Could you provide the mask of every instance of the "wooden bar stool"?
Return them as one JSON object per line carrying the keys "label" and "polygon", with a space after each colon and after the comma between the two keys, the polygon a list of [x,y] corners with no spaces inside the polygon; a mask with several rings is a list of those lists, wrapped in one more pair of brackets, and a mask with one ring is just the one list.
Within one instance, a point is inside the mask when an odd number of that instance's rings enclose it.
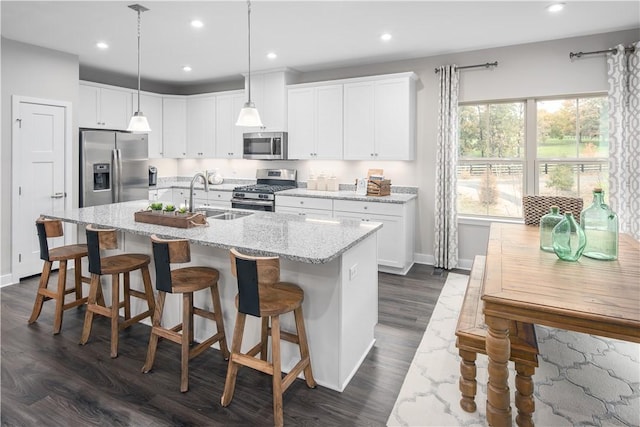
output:
{"label": "wooden bar stool", "polygon": [[[165,338],[181,345],[181,392],[188,392],[188,365],[190,359],[196,357],[215,343],[219,342],[221,352],[225,360],[229,358],[218,287],[219,271],[213,268],[193,266],[170,270],[170,264],[177,263],[186,263],[191,261],[189,241],[183,239],[171,240],[163,240],[154,235],[151,237],[156,273],[156,288],[158,292],[146,361],[141,372],[146,373],[152,369],[154,362],[159,337]],[[183,293],[182,323],[170,328],[161,327],[161,322],[165,299],[167,293]],[[194,314],[215,321],[217,329],[217,333],[198,344],[192,347],[194,343],[194,325],[193,318]],[[194,307],[193,298],[194,291],[210,289],[213,311]]]}
{"label": "wooden bar stool", "polygon": [[[91,274],[91,281],[85,318],[80,344],[84,344],[88,341],[91,331],[94,313],[111,319],[111,342],[110,357],[115,358],[118,354],[118,346],[119,330],[124,329],[145,318],[152,316],[155,305],[149,270],[150,256],[143,254],[120,254],[101,258],[100,250],[117,249],[117,235],[115,229],[101,229],[89,224],[86,229],[89,264],[89,270]],[[102,295],[100,279],[102,275],[111,275],[112,288],[111,307],[106,307],[102,301]],[[131,296],[148,301],[148,309],[138,315],[131,317]],[[144,287],[144,292],[130,288],[130,272],[139,269],[141,271]],[[123,286],[123,300],[120,302],[120,274],[124,275]],[[119,309],[124,306],[124,321],[119,321]]]}
{"label": "wooden bar stool", "polygon": [[[239,366],[247,366],[273,376],[273,397],[274,425],[283,426],[283,416],[282,395],[303,370],[308,388],[315,388],[316,383],[313,377],[302,309],[304,294],[302,289],[295,284],[280,282],[280,265],[278,257],[254,257],[241,254],[236,249],[231,249],[230,253],[232,273],[238,280],[238,294],[236,298],[236,305],[238,310],[224,391],[221,400],[222,406],[228,406],[233,398],[237,373]],[[241,353],[242,338],[247,314],[262,319],[261,341],[245,354]],[[282,377],[281,369],[280,338],[299,345],[301,359],[286,376]],[[280,331],[279,315],[294,311],[297,335]],[[267,361],[268,336],[272,336],[272,362]],[[260,359],[254,357],[260,352]]]}
{"label": "wooden bar stool", "polygon": [[[39,240],[40,252],[40,257],[44,262],[34,306],[28,323],[32,324],[38,319],[45,301],[52,299],[56,301],[53,333],[58,334],[61,330],[63,314],[65,310],[87,303],[87,297],[83,297],[82,282],[90,283],[90,278],[81,276],[81,258],[88,255],[87,245],[81,244],[67,245],[49,249],[47,238],[63,237],[63,228],[61,220],[47,219],[41,217],[35,221]],[[56,291],[47,289],[52,266],[55,261],[59,261],[58,283]],[[66,288],[67,262],[74,259],[74,287]],[[75,292],[75,299],[65,304],[65,295]]]}

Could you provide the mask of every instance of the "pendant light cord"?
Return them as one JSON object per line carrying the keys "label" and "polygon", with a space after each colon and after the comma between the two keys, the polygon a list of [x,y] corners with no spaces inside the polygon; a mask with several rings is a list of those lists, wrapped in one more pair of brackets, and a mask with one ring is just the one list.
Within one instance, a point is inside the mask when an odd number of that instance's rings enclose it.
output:
{"label": "pendant light cord", "polygon": [[249,105],[251,102],[251,21],[250,17],[251,13],[251,4],[250,0],[247,0],[248,16],[248,99]]}
{"label": "pendant light cord", "polygon": [[138,65],[137,63],[138,69],[138,107],[137,111],[140,112],[141,108],[140,101],[140,92],[141,82],[140,67],[141,61],[140,57],[141,37],[141,12],[139,8],[138,10],[138,35],[137,33],[138,41]]}

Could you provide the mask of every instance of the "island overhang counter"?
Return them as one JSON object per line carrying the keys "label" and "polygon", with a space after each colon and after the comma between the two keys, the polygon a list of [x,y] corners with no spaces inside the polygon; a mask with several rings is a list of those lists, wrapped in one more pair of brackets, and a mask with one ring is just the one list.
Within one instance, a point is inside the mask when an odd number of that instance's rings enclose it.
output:
{"label": "island overhang counter", "polygon": [[[219,288],[227,338],[230,345],[236,314],[235,299],[237,284],[230,271],[229,249],[234,247],[242,252],[255,255],[279,256],[281,260],[281,280],[298,284],[305,292],[303,308],[314,376],[319,385],[339,391],[345,388],[375,342],[374,331],[378,318],[377,234],[383,224],[339,219],[331,220],[306,219],[297,215],[261,212],[231,220],[208,219],[208,225],[185,229],[135,222],[133,213],[147,208],[148,201],[129,202],[43,213],[45,217],[58,219],[84,227],[89,224],[121,230],[118,251],[152,254],[149,236],[154,234],[167,238],[184,238],[191,242],[192,264],[210,266],[220,270]],[[171,325],[181,323],[180,296],[168,295],[163,316],[163,324]],[[248,317],[242,351],[246,351],[260,340],[260,319]],[[282,348],[282,370],[288,372],[299,359],[298,347],[283,341]],[[195,318],[196,340],[201,339],[215,332],[215,326],[206,320]],[[211,299],[204,293],[193,295],[196,305],[211,310]],[[282,330],[295,331],[293,316],[284,316],[281,320]],[[142,289],[141,278],[134,273],[131,277],[132,288]],[[132,314],[143,311],[143,302],[132,301]],[[103,286],[106,298],[110,300],[109,287]],[[155,267],[149,268],[155,284]],[[84,232],[80,231],[78,240],[84,241]]]}

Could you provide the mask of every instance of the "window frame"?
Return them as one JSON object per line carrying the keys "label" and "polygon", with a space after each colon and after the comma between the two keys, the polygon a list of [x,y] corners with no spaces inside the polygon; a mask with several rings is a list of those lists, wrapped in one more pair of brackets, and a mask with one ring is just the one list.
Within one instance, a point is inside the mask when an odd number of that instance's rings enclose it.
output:
{"label": "window frame", "polygon": [[[537,154],[538,142],[537,103],[543,101],[570,99],[578,99],[592,97],[607,97],[607,91],[593,91],[595,92],[576,93],[542,96],[532,96],[520,98],[513,98],[467,101],[459,102],[457,108],[482,104],[487,105],[502,103],[513,103],[520,102],[524,103],[524,156],[520,158],[509,157],[501,158],[463,158],[459,156],[457,162],[458,166],[464,164],[487,164],[522,163],[523,169],[522,196],[539,194],[540,178],[540,168],[545,163],[576,165],[583,164],[607,164],[609,157],[582,158],[578,157],[566,158],[539,158]],[[458,213],[458,219],[463,219],[465,223],[476,223],[485,221],[514,222],[520,222],[524,221],[523,217],[514,217],[474,214],[466,213],[462,214]],[[456,182],[456,193],[457,189],[458,182]]]}

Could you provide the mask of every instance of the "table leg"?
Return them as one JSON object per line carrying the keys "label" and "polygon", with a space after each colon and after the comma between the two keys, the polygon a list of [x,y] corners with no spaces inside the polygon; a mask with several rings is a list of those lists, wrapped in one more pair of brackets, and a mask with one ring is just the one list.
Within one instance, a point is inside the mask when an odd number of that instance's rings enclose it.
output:
{"label": "table leg", "polygon": [[485,322],[488,328],[488,333],[486,337],[486,351],[489,359],[486,414],[489,425],[496,427],[508,427],[512,426],[512,416],[510,404],[510,399],[508,383],[508,363],[510,356],[509,321],[501,318],[490,316],[485,316]]}
{"label": "table leg", "polygon": [[535,403],[533,397],[533,389],[534,389],[532,377],[535,371],[535,367],[518,363],[515,364],[516,371],[515,386],[516,386],[515,397],[515,405],[518,410],[518,414],[516,417],[516,424],[520,427],[530,427],[534,426],[532,415],[535,409]]}

